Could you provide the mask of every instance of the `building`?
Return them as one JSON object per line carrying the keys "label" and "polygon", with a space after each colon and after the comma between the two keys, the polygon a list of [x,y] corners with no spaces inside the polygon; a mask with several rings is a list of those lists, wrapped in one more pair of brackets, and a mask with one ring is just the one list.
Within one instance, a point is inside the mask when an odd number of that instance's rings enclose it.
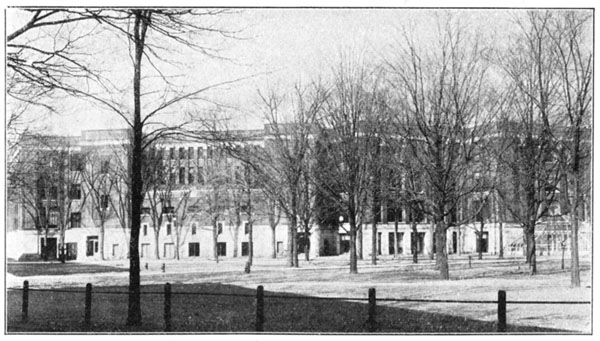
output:
{"label": "building", "polygon": [[[83,131],[80,137],[49,137],[30,139],[17,159],[22,171],[10,180],[7,211],[7,257],[14,260],[64,259],[70,261],[95,261],[128,258],[129,232],[127,213],[127,153],[128,133],[124,130],[93,130]],[[284,257],[288,252],[288,223],[285,215],[275,209],[245,176],[244,165],[214,145],[192,140],[172,140],[153,145],[146,157],[146,176],[155,179],[146,188],[140,236],[140,255],[142,259],[245,257],[249,254],[251,232],[254,257]],[[512,221],[501,221],[496,198],[492,197],[486,217],[448,229],[448,254],[476,253],[480,250],[485,254],[497,254],[502,247],[506,254],[521,254],[523,246],[523,229]],[[377,255],[408,255],[415,251],[420,254],[435,253],[433,225],[425,216],[417,223],[415,236],[406,208],[391,212],[388,203],[380,203],[382,208],[377,227]],[[348,221],[341,215],[341,220],[312,226],[308,237],[302,228],[298,229],[299,245],[310,244],[310,258],[346,253],[349,249]],[[569,226],[563,219],[552,218],[541,221],[536,233],[538,250],[543,253],[554,252],[568,246]],[[264,148],[268,139],[268,126],[263,130],[233,132],[254,148]],[[588,209],[581,225],[581,250],[591,247],[590,213]],[[371,239],[372,229],[370,224],[363,224],[363,256],[372,254]],[[477,198],[471,198],[461,210],[469,210]],[[554,216],[560,216],[560,206],[555,208]]]}

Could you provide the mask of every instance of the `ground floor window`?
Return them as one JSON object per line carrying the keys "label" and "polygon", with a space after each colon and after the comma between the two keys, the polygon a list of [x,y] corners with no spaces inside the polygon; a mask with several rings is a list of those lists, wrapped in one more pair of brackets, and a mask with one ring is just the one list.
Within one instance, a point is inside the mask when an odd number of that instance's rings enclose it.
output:
{"label": "ground floor window", "polygon": [[278,255],[279,254],[283,253],[283,242],[281,241],[277,241],[276,251]]}
{"label": "ground floor window", "polygon": [[73,243],[66,243],[66,260],[76,260],[77,258],[77,243],[71,242]]}
{"label": "ground floor window", "polygon": [[113,244],[112,247],[112,257],[117,257],[117,256],[119,252],[119,244]]}
{"label": "ground floor window", "polygon": [[86,256],[94,256],[98,251],[98,236],[88,236],[86,242]]}
{"label": "ground floor window", "polygon": [[248,256],[249,254],[249,243],[247,242],[242,242],[241,249],[242,256]]}
{"label": "ground floor window", "polygon": [[189,245],[188,256],[191,257],[197,257],[201,254],[199,252],[200,248],[200,244],[196,242],[195,242],[187,244]]}
{"label": "ground floor window", "polygon": [[415,251],[419,254],[423,253],[424,249],[424,246],[425,232],[418,232],[416,236],[412,231],[411,233],[411,254],[414,254]]}
{"label": "ground floor window", "polygon": [[164,255],[163,253],[164,258],[174,258],[174,244],[172,243],[165,243],[164,246]]}
{"label": "ground floor window", "polygon": [[[396,235],[396,240],[398,253],[401,254],[403,253],[403,249],[402,244],[404,232],[398,232]],[[389,232],[388,240],[389,250],[388,250],[390,255],[393,255],[395,250],[394,249],[394,232]]]}
{"label": "ground floor window", "polygon": [[217,243],[217,255],[220,256],[226,256],[226,249],[227,243],[225,242],[221,242]]}

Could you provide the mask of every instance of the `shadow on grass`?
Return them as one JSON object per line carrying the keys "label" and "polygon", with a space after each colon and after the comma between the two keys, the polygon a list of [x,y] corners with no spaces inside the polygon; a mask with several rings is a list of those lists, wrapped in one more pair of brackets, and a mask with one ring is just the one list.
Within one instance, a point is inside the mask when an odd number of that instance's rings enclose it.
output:
{"label": "shadow on grass", "polygon": [[[83,324],[84,298],[83,288],[61,289],[69,292],[29,291],[29,322],[21,322],[21,290],[10,290],[7,294],[7,333],[30,333],[34,332],[53,333],[85,332],[100,333],[158,333],[164,330],[162,285],[151,285],[142,287],[142,305],[143,325],[135,328],[126,327],[127,302],[126,287],[95,287],[93,291],[91,327]],[[178,333],[218,333],[222,332],[237,333],[254,332],[256,311],[255,304],[255,290],[242,287],[215,283],[197,284],[176,284],[172,286],[172,331]],[[264,331],[275,333],[365,333],[368,307],[365,301],[320,300],[305,296],[265,291],[264,305],[265,317]],[[377,309],[377,333],[495,333],[497,323],[476,320],[463,317],[380,305]],[[556,329],[509,325],[508,333],[574,333]],[[193,292],[213,293],[213,295],[198,295]],[[286,295],[291,298],[276,298],[276,296]]]}
{"label": "shadow on grass", "polygon": [[90,273],[122,272],[127,272],[129,269],[118,267],[92,264],[49,262],[41,262],[37,263],[7,263],[6,272],[19,277],[36,276],[61,275],[81,274]]}

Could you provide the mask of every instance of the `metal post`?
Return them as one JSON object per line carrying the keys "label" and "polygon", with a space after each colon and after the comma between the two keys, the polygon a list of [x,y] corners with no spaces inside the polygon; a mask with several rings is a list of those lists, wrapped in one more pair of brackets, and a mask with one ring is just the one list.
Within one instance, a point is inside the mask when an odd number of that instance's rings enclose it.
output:
{"label": "metal post", "polygon": [[262,285],[257,286],[256,301],[256,331],[264,331],[264,289]]}
{"label": "metal post", "polygon": [[498,319],[497,332],[501,332],[502,333],[507,331],[506,318],[506,292],[502,290],[498,290]]}
{"label": "metal post", "polygon": [[164,289],[164,309],[165,331],[169,333],[172,329],[171,322],[171,287],[170,283],[166,283]]}
{"label": "metal post", "polygon": [[23,283],[23,287],[22,306],[22,320],[23,322],[27,322],[28,318],[28,312],[29,292],[29,283],[26,279]]}
{"label": "metal post", "polygon": [[376,292],[375,288],[369,288],[368,295],[368,300],[369,304],[368,315],[367,325],[369,333],[370,332],[375,332],[376,330],[376,321],[375,317],[376,313]]}
{"label": "metal post", "polygon": [[85,309],[84,320],[85,324],[89,326],[91,322],[91,314],[92,294],[92,285],[93,284],[90,283],[86,284],[85,299]]}

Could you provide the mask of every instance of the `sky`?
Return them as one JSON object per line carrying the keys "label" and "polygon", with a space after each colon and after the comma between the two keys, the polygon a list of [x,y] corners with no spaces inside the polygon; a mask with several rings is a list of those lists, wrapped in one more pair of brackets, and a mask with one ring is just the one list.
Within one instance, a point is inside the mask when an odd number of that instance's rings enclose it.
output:
{"label": "sky", "polygon": [[[206,93],[207,107],[213,101],[223,104],[234,118],[233,128],[259,128],[263,123],[258,92],[264,93],[270,89],[282,92],[288,91],[296,83],[306,84],[318,78],[329,78],[332,68],[340,59],[340,55],[362,56],[365,61],[376,62],[393,51],[394,47],[402,41],[401,33],[404,28],[411,30],[422,44],[432,41],[436,35],[435,17],[450,13],[460,19],[470,32],[482,34],[484,41],[496,43],[505,39],[514,26],[511,21],[518,10],[479,10],[469,9],[445,11],[433,9],[241,9],[220,17],[218,24],[223,27],[237,31],[237,39],[226,39],[206,40],[221,49],[220,54],[226,59],[218,59],[190,54],[186,52],[176,55],[177,65],[164,67],[180,77],[176,80],[191,90],[240,78],[249,78],[232,84],[215,88]],[[89,102],[66,99],[61,102],[61,115],[55,115],[43,122],[53,134],[79,135],[81,130],[124,127],[122,119]],[[129,103],[131,63],[123,53],[123,43],[114,38],[95,39],[91,47],[95,56],[102,55],[103,67],[113,70],[106,75],[123,85],[122,102]],[[7,31],[21,17],[13,15],[19,10],[8,10],[7,15]],[[189,109],[184,105],[180,110]]]}

